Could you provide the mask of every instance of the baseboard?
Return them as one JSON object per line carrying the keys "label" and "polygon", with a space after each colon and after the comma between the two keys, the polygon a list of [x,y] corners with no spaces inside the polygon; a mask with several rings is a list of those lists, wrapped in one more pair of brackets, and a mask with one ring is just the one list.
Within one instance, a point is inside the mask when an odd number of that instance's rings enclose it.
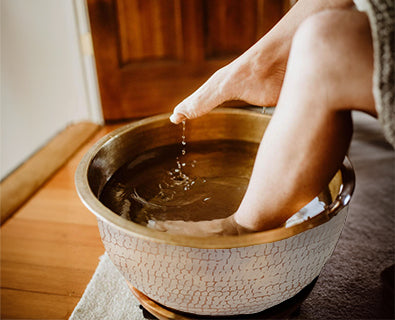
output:
{"label": "baseboard", "polygon": [[28,200],[51,176],[61,168],[82,145],[97,132],[100,126],[96,124],[88,122],[81,122],[69,126],[57,135],[48,143],[31,157],[24,163],[1,182],[0,187],[0,206],[1,210],[0,223],[2,224]]}

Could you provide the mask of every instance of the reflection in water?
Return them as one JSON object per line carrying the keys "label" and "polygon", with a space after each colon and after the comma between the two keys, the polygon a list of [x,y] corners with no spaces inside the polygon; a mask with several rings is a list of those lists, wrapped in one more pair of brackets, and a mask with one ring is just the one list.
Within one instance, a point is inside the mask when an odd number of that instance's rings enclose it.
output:
{"label": "reflection in water", "polygon": [[179,145],[172,145],[150,150],[140,155],[118,170],[105,186],[101,195],[100,200],[109,208],[123,217],[145,225],[151,220],[191,220],[195,221],[221,218],[231,215],[238,207],[246,190],[257,150],[258,144],[239,141],[220,140],[206,142],[188,143],[187,153],[185,143],[180,157]]}

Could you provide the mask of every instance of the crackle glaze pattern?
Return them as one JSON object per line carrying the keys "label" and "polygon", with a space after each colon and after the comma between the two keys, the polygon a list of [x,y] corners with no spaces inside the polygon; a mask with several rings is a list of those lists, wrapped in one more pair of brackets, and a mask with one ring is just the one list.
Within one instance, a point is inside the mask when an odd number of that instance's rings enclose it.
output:
{"label": "crackle glaze pattern", "polygon": [[245,247],[225,249],[202,249],[164,244],[135,237],[98,219],[101,236],[107,252],[113,263],[133,286],[152,299],[168,307],[189,313],[209,315],[228,315],[257,313],[292,297],[319,275],[322,268],[334,249],[344,224],[347,213],[347,207],[326,223],[284,240]]}

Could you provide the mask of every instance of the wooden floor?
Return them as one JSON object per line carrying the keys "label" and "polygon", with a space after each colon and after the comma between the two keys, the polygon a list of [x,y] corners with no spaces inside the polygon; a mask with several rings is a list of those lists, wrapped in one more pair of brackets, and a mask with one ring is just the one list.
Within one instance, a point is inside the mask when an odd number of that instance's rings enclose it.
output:
{"label": "wooden floor", "polygon": [[98,259],[104,252],[96,222],[96,218],[83,206],[76,193],[74,183],[74,174],[79,161],[90,146],[102,136],[116,127],[115,126],[103,128],[23,206],[1,228],[1,319],[67,319],[80,299],[98,264]]}

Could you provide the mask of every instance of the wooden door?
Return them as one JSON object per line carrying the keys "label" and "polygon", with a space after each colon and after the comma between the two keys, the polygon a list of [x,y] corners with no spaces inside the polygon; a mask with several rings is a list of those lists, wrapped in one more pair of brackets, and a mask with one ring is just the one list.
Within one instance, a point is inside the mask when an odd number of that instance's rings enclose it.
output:
{"label": "wooden door", "polygon": [[175,105],[201,85],[211,74],[243,52],[253,44],[277,22],[288,8],[288,1],[272,0],[87,0],[104,117],[106,121],[140,117],[170,111]]}

